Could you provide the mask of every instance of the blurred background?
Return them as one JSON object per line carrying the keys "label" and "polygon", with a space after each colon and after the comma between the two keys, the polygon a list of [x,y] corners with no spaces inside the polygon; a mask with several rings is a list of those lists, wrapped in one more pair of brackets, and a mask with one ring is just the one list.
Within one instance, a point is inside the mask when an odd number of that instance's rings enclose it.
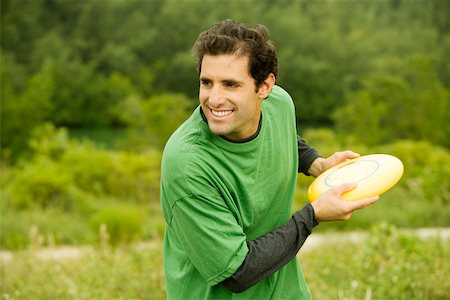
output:
{"label": "blurred background", "polygon": [[[280,72],[276,82],[289,91],[296,105],[299,134],[325,156],[349,148],[362,154],[385,153],[399,157],[405,165],[405,173],[401,181],[374,206],[353,216],[351,221],[320,225],[315,232],[337,234],[349,231],[364,231],[372,238],[363,245],[343,245],[338,257],[335,248],[324,248],[320,257],[305,253],[304,271],[313,293],[319,299],[412,299],[444,299],[450,293],[449,244],[440,240],[425,241],[402,233],[413,228],[450,228],[450,103],[449,98],[450,0],[308,1],[286,1],[106,0],[1,0],[1,132],[0,175],[1,249],[4,254],[0,292],[4,299],[94,298],[161,299],[165,297],[161,252],[164,224],[159,205],[159,178],[161,154],[168,137],[191,113],[197,105],[198,79],[191,47],[199,33],[214,23],[229,18],[246,23],[266,25],[278,50]],[[91,254],[68,260],[38,260],[34,252],[62,247],[91,248]],[[313,178],[300,175],[293,212],[305,205],[307,188]],[[391,276],[377,276],[387,271]]]}

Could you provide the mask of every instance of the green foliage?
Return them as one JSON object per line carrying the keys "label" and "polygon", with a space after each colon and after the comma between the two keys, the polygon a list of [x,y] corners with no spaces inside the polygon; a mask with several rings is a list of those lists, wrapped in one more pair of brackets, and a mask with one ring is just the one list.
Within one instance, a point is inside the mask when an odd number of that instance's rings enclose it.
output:
{"label": "green foliage", "polygon": [[[433,239],[420,240],[401,231],[395,227],[385,223],[372,227],[369,239],[360,243],[338,243],[330,245],[323,245],[315,251],[300,252],[299,257],[308,284],[315,299],[446,299],[448,293],[450,270],[447,263],[450,242]],[[38,259],[37,253],[33,251],[17,252],[12,259],[4,263],[4,279],[1,294],[3,298],[14,297],[41,299],[61,298],[104,299],[137,298],[166,299],[163,273],[162,248],[162,239],[154,239],[146,243],[113,248],[105,247],[90,249],[79,248],[80,255],[77,259],[55,260]]]}
{"label": "green foliage", "polygon": [[[432,241],[431,244],[434,245],[434,249],[424,249],[423,244],[419,239],[399,233],[395,226],[384,223],[373,228],[366,249],[361,253],[363,257],[363,268],[367,275],[362,284],[373,287],[378,286],[380,276],[388,276],[396,286],[398,295],[393,295],[391,290],[388,286],[377,291],[377,295],[394,296],[406,299],[416,298],[423,299],[444,299],[450,287],[449,283],[440,279],[445,277],[450,271],[449,267],[444,267],[431,275],[426,281],[420,274],[426,268],[432,266],[440,266],[445,263],[445,257],[448,250],[448,245],[443,244],[439,241]],[[406,279],[405,274],[411,274]]]}
{"label": "green foliage", "polygon": [[0,218],[1,236],[1,242],[0,247],[4,249],[21,250],[30,248],[51,247],[57,245],[75,245],[90,244],[95,242],[98,233],[92,231],[86,219],[87,213],[67,213],[58,208],[53,208],[49,207],[45,209],[35,208],[36,209],[19,210],[9,206],[3,202],[1,207],[2,211],[2,217]]}
{"label": "green foliage", "polygon": [[166,94],[164,95],[151,97],[143,103],[143,110],[145,117],[146,125],[149,129],[152,136],[159,138],[156,142],[160,147],[164,146],[170,136],[181,123],[187,119],[191,112],[191,100],[181,94]]}
{"label": "green foliage", "polygon": [[32,163],[25,165],[14,174],[14,178],[11,184],[11,198],[13,206],[20,209],[40,207],[44,208],[49,207],[60,207],[65,210],[73,209],[80,197],[77,190],[74,188],[72,175],[59,165],[47,159],[39,158]]}
{"label": "green foliage", "polygon": [[[92,234],[88,233],[89,229],[78,225],[85,222],[80,219],[88,217],[103,222],[112,229],[111,236],[114,243],[138,236],[154,237],[162,234],[161,224],[164,224],[159,210],[150,209],[156,216],[150,220],[142,219],[141,215],[150,203],[152,208],[155,204],[159,207],[159,178],[161,154],[155,151],[148,151],[140,153],[117,152],[102,150],[91,143],[68,139],[65,129],[57,129],[47,124],[35,130],[29,144],[35,155],[14,166],[2,165],[0,194],[2,199],[2,228],[8,228],[2,231],[2,247],[23,248],[27,243],[28,230],[33,226],[40,228],[44,236],[62,235],[57,238],[57,242],[75,243],[92,241]],[[129,218],[114,214],[126,204],[133,207],[130,209],[124,208],[124,213],[129,212]],[[35,213],[52,218],[27,218],[28,214],[35,215]],[[60,224],[59,221],[67,217],[71,221]],[[103,212],[104,208],[113,206],[112,211]],[[61,214],[61,218],[54,218],[54,212]],[[144,223],[146,230],[140,230]],[[85,231],[81,234],[78,230]]]}
{"label": "green foliage", "polygon": [[34,137],[30,140],[30,144],[35,154],[31,160],[25,161],[12,173],[10,186],[13,200],[16,207],[29,208],[37,206],[44,207],[57,205],[69,210],[73,208],[74,202],[90,196],[100,197],[104,196],[125,199],[137,203],[144,203],[150,200],[159,199],[159,173],[161,154],[155,151],[144,152],[139,155],[123,152],[112,152],[100,149],[90,142],[79,142],[75,140],[69,140],[67,133],[64,129],[56,129],[49,124],[35,130]]}
{"label": "green foliage", "polygon": [[65,152],[76,144],[72,141],[69,141],[67,129],[63,128],[56,129],[51,123],[46,123],[38,127],[33,130],[30,138],[28,144],[30,148],[36,157],[43,157],[47,158],[51,160],[56,160],[60,159]]}
{"label": "green foliage", "polygon": [[[80,128],[128,126],[130,119],[123,107],[142,108],[146,101],[167,93],[169,98],[181,92],[191,99],[197,98],[198,80],[190,48],[200,32],[219,20],[230,18],[249,23],[263,23],[270,29],[272,38],[278,48],[280,71],[278,82],[291,93],[297,108],[297,118],[301,126],[326,125],[336,122],[341,129],[355,133],[358,138],[362,138],[361,129],[369,125],[370,137],[364,136],[372,144],[401,137],[425,139],[448,147],[449,131],[445,116],[449,114],[448,95],[449,70],[447,58],[450,46],[448,23],[445,12],[449,5],[449,0],[416,1],[285,1],[279,6],[267,1],[108,1],[104,2],[64,1],[8,1],[2,1],[1,35],[2,65],[2,143],[3,157],[19,155],[28,139],[30,130],[44,121],[72,128]],[[162,137],[150,137],[159,146],[167,137],[165,131]],[[345,108],[333,119],[333,111],[348,104]],[[368,112],[366,118],[357,117],[360,111]],[[20,121],[25,118],[30,121],[25,124]],[[147,113],[140,112],[140,116],[148,117]]]}
{"label": "green foliage", "polygon": [[[280,72],[278,82],[291,93],[296,104],[299,124],[303,126],[334,121],[340,131],[339,135],[324,129],[305,132],[306,140],[326,155],[347,148],[366,154],[378,152],[396,155],[405,163],[405,174],[399,183],[371,208],[355,213],[350,221],[319,226],[317,230],[368,229],[381,220],[402,227],[449,226],[450,181],[449,135],[449,60],[448,1],[284,1],[275,5],[270,1],[5,1],[1,3],[1,126],[0,135],[2,158],[15,158],[17,165],[1,164],[0,210],[1,248],[13,249],[70,244],[75,245],[106,241],[119,244],[142,238],[153,239],[151,248],[117,248],[95,252],[78,260],[58,261],[36,261],[29,250],[3,265],[2,297],[49,299],[82,298],[110,299],[151,297],[164,300],[161,242],[164,224],[158,201],[160,153],[147,147],[162,147],[170,134],[189,114],[197,94],[197,76],[189,49],[199,32],[214,22],[229,17],[245,22],[267,24],[279,51]],[[372,229],[369,241],[363,245],[336,245],[302,256],[305,275],[316,299],[354,298],[446,299],[449,290],[448,243],[418,240],[401,234],[393,226],[381,225]],[[73,128],[128,126],[133,132],[128,148],[144,150],[139,152],[107,151],[91,143],[70,140],[65,132],[43,124],[48,121]],[[304,206],[308,179],[301,178],[297,207]],[[22,155],[31,150],[31,157]]]}
{"label": "green foliage", "polygon": [[425,141],[420,142],[408,141],[402,141],[393,144],[380,147],[380,151],[392,154],[400,158],[403,162],[405,166],[404,182],[403,183],[415,198],[424,200],[430,203],[431,206],[444,208],[450,204],[450,152],[444,148],[433,145]]}
{"label": "green foliage", "polygon": [[52,108],[51,98],[55,89],[53,74],[53,64],[49,62],[43,65],[41,70],[30,78],[23,89],[19,91],[15,91],[14,82],[8,78],[14,76],[13,70],[10,65],[6,64],[2,55],[1,66],[1,79],[2,100],[0,113],[1,121],[1,125],[0,138],[3,157],[17,159],[26,149],[26,141],[29,139],[31,130],[48,119],[49,112]]}
{"label": "green foliage", "polygon": [[425,57],[419,57],[409,57],[403,60],[397,60],[368,77],[365,81],[363,88],[349,95],[347,104],[335,112],[335,119],[337,126],[341,133],[353,135],[365,144],[372,145],[391,142],[400,139],[411,139],[426,140],[449,147],[450,125],[446,120],[450,114],[449,92],[440,83],[436,72],[433,68],[430,60]]}
{"label": "green foliage", "polygon": [[158,149],[162,149],[170,136],[182,122],[186,120],[192,112],[192,100],[181,94],[167,94],[156,95],[142,101],[136,97],[128,97],[119,108],[122,113],[122,121],[129,125],[131,129],[129,143],[128,147],[145,148],[150,144]]}
{"label": "green foliage", "polygon": [[88,126],[97,127],[108,127],[120,125],[120,119],[117,108],[126,97],[136,94],[136,89],[129,78],[117,72],[105,75],[96,72],[93,65],[83,64],[75,60],[70,61],[63,61],[56,71],[56,75],[58,88],[53,99],[54,107],[51,117],[54,123],[60,125],[76,127]]}
{"label": "green foliage", "polygon": [[113,245],[116,245],[120,243],[128,243],[140,236],[145,218],[145,211],[144,211],[138,207],[124,204],[120,204],[116,205],[112,205],[102,209],[94,215],[92,217],[90,223],[94,231],[99,232],[100,239],[109,242]]}
{"label": "green foliage", "polygon": [[300,255],[306,279],[310,286],[313,297],[319,299],[446,299],[450,287],[447,279],[450,274],[450,270],[447,264],[449,247],[448,241],[442,241],[435,239],[420,240],[416,237],[401,232],[394,226],[387,223],[381,223],[372,228],[369,239],[361,243],[341,243],[321,247],[319,252],[306,252]]}
{"label": "green foliage", "polygon": [[80,251],[80,257],[73,259],[61,260],[49,259],[37,259],[34,252],[28,251],[21,253],[16,253],[11,261],[2,263],[3,272],[2,285],[0,292],[0,299],[33,299],[38,300],[59,299],[165,299],[164,279],[162,269],[162,242],[158,238],[143,247],[124,247],[87,249],[83,248],[73,249]]}

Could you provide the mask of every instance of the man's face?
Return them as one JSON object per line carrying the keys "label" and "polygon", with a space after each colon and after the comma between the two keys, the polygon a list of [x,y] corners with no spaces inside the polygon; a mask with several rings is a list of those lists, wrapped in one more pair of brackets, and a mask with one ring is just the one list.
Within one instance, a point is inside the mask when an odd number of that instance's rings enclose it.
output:
{"label": "man's face", "polygon": [[221,55],[215,56],[209,55],[205,55],[202,61],[200,73],[200,82],[199,99],[201,107],[208,121],[208,125],[212,133],[223,136],[231,140],[241,140],[249,137],[256,133],[259,122],[262,101],[268,94],[261,92],[261,88],[256,91],[254,79],[248,73],[248,56],[226,55]]}

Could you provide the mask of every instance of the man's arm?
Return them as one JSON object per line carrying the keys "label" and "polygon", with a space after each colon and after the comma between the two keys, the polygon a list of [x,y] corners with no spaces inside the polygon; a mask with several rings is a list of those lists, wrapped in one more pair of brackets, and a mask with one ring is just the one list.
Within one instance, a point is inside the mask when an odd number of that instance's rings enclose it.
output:
{"label": "man's arm", "polygon": [[314,210],[311,204],[307,204],[304,208],[294,214],[286,224],[271,231],[257,239],[247,243],[249,251],[244,261],[235,273],[221,283],[230,290],[237,293],[242,292],[280,269],[294,258],[311,232],[313,227],[319,225],[314,214]]}
{"label": "man's arm", "polygon": [[324,193],[315,201],[311,204],[307,204],[303,209],[294,214],[292,218],[285,225],[273,230],[259,238],[253,241],[247,243],[249,250],[242,264],[234,274],[220,283],[233,292],[241,292],[262,280],[280,269],[293,259],[302,246],[314,227],[323,221],[348,220],[354,211],[369,206],[379,200],[378,196],[363,199],[356,201],[346,201],[340,195],[355,188],[356,184],[344,184],[338,187],[330,189]]}
{"label": "man's arm", "polygon": [[308,176],[313,175],[314,177],[314,174],[310,173],[309,170],[311,166],[316,159],[321,157],[317,150],[309,146],[304,139],[299,136],[297,136],[298,152],[298,170],[299,174],[300,172]]}

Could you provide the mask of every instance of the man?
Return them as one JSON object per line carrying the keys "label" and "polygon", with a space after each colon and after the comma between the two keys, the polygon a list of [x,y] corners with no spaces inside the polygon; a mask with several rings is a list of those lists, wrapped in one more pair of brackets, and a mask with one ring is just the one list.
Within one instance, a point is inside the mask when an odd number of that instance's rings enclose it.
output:
{"label": "man", "polygon": [[164,244],[164,267],[168,299],[307,299],[311,297],[296,255],[314,226],[323,221],[348,219],[353,211],[372,204],[378,197],[349,202],[343,200],[340,195],[356,186],[349,184],[330,190],[292,216],[290,214],[298,172],[317,176],[325,170],[348,158],[353,158],[358,155],[350,151],[339,152],[326,159],[297,136],[295,110],[292,99],[286,91],[274,84],[278,70],[276,48],[270,43],[267,29],[263,26],[252,27],[225,19],[200,35],[193,49],[197,56],[200,82],[198,107],[187,121],[179,127],[169,140],[164,151],[161,176],[161,202],[166,224]]}

